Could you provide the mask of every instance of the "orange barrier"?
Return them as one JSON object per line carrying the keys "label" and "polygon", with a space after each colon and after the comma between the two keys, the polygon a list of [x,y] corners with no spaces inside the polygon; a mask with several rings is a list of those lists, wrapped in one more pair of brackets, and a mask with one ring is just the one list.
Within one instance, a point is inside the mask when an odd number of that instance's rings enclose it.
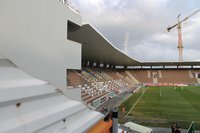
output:
{"label": "orange barrier", "polygon": [[110,129],[112,126],[112,121],[110,118],[109,121],[105,122],[106,121],[102,120],[99,122],[94,126],[87,131],[87,133],[111,133],[110,130]]}

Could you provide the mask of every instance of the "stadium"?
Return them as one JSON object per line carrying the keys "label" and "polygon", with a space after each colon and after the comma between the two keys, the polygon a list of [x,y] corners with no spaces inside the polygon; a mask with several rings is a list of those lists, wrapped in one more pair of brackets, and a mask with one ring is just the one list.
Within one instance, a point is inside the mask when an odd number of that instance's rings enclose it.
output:
{"label": "stadium", "polygon": [[67,1],[63,0],[36,0],[32,1],[22,0],[5,0],[0,2],[0,19],[1,17],[0,32],[0,133],[79,133],[83,132],[90,133],[105,133],[138,132],[144,133],[171,132],[171,125],[175,122],[179,123],[184,132],[192,132],[194,125],[196,130],[200,130],[200,96],[200,61],[154,62],[142,62],[129,56],[117,48],[93,26],[88,23],[83,23],[80,13]]}

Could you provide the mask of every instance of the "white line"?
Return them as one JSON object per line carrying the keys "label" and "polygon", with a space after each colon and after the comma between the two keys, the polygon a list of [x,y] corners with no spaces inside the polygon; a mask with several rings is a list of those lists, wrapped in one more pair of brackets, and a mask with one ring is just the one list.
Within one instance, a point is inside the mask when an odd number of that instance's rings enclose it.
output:
{"label": "white line", "polygon": [[161,88],[160,91],[160,98],[162,96],[161,92]]}
{"label": "white line", "polygon": [[131,111],[136,105],[144,94],[146,92],[144,91],[136,102],[129,111],[126,115],[125,117],[129,116],[128,115]]}

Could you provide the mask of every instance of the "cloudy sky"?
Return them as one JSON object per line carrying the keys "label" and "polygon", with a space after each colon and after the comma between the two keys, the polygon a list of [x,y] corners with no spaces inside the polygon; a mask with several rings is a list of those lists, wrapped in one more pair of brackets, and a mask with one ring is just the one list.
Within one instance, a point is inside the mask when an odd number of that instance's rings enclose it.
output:
{"label": "cloudy sky", "polygon": [[[200,0],[71,0],[71,2],[80,12],[83,18],[83,22],[88,22],[98,29],[109,41],[113,43],[116,47],[125,52],[130,56],[138,60],[143,61],[178,61],[177,36],[177,29],[175,28],[170,31],[172,32],[167,32],[166,28],[170,25],[177,23],[177,14],[181,14],[181,20],[200,8]],[[200,60],[200,12],[192,17],[186,22],[182,23],[183,40],[183,44],[184,48],[183,53],[183,61],[193,61]],[[128,43],[124,43],[126,39]]]}

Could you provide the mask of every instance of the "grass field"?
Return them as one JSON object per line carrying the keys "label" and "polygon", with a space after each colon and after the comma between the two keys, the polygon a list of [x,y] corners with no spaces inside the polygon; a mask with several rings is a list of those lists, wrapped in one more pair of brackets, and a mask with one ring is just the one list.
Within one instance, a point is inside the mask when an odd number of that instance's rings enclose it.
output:
{"label": "grass field", "polygon": [[[128,120],[131,120],[137,123],[138,123],[149,126],[168,127],[170,127],[173,122],[178,122],[181,126],[183,128],[187,129],[191,122],[191,121],[195,121],[196,128],[200,130],[200,87],[192,87],[190,86],[186,87],[175,87],[177,88],[171,87],[150,87],[145,89],[141,89],[140,93],[134,94],[120,106],[120,111],[123,106],[125,106],[126,110],[125,114],[121,112],[122,116],[128,115],[127,116]],[[124,123],[124,118],[122,117],[121,116],[120,122]],[[143,95],[141,94],[144,93]]]}

